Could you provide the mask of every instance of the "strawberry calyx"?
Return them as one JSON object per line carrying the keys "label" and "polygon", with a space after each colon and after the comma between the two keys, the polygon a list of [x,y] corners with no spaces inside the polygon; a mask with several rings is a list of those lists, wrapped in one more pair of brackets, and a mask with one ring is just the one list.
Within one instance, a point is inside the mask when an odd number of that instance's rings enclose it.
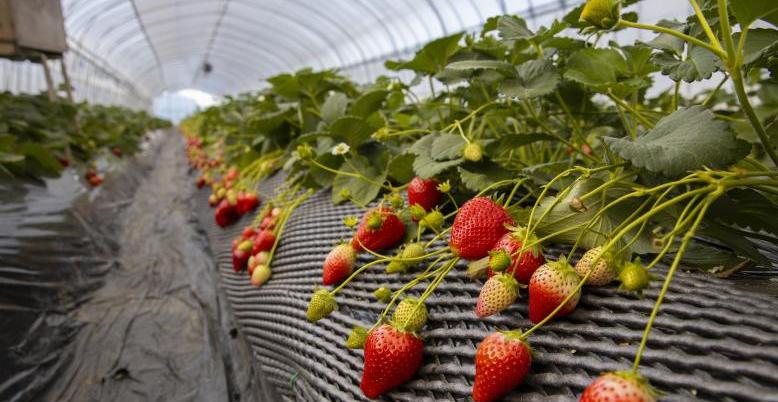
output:
{"label": "strawberry calyx", "polygon": [[381,227],[383,223],[383,218],[381,213],[377,211],[376,211],[372,213],[371,213],[366,222],[367,227],[372,230],[379,230]]}
{"label": "strawberry calyx", "polygon": [[518,297],[518,292],[519,286],[518,282],[513,275],[505,273],[500,273],[496,275],[498,281],[510,291],[515,292]]}
{"label": "strawberry calyx", "polygon": [[524,332],[519,329],[514,329],[512,330],[498,330],[497,332],[503,336],[506,341],[518,341],[524,344],[531,353],[532,349],[528,342],[527,337]]}
{"label": "strawberry calyx", "polygon": [[511,237],[516,240],[522,242],[522,244],[531,244],[533,245],[525,249],[531,253],[534,258],[542,254],[542,247],[537,236],[533,233],[527,233],[527,228],[520,226],[508,226],[508,228],[511,232]]}
{"label": "strawberry calyx", "polygon": [[637,372],[631,371],[614,371],[612,372],[606,372],[601,375],[611,375],[619,377],[633,383],[637,385],[645,392],[650,395],[654,397],[658,397],[662,395],[662,393],[655,389],[650,383],[648,379]]}
{"label": "strawberry calyx", "polygon": [[495,251],[489,251],[489,267],[495,272],[501,272],[505,270],[512,262],[511,257],[509,253],[503,249]]}

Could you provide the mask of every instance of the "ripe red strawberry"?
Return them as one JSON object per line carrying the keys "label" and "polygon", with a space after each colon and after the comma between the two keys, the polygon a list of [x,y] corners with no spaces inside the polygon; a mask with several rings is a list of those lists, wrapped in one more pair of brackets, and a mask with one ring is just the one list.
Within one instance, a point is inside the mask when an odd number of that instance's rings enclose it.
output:
{"label": "ripe red strawberry", "polygon": [[206,183],[206,180],[204,175],[201,175],[198,179],[196,183],[197,188],[199,189],[204,187]]}
{"label": "ripe red strawberry", "polygon": [[256,254],[262,251],[270,251],[275,243],[276,237],[272,231],[268,230],[262,230],[253,238],[254,246],[251,250],[252,254]]}
{"label": "ripe red strawberry", "polygon": [[120,157],[122,156],[122,152],[121,148],[117,147],[113,147],[111,150],[111,151],[116,157]]}
{"label": "ripe red strawberry", "polygon": [[243,270],[247,267],[248,260],[251,255],[249,251],[245,251],[238,247],[233,250],[232,255],[232,264],[234,272],[239,272]]}
{"label": "ripe red strawberry", "polygon": [[363,251],[362,245],[369,250],[376,251],[393,247],[401,241],[405,233],[405,226],[396,214],[389,208],[375,208],[366,212],[361,221],[356,234],[352,240],[351,244],[355,251]]}
{"label": "ripe red strawberry", "polygon": [[356,261],[356,253],[350,244],[339,244],[331,250],[324,261],[322,278],[324,285],[331,285],[341,281],[351,274],[354,265]]}
{"label": "ripe red strawberry", "polygon": [[360,386],[365,396],[372,399],[406,382],[417,372],[421,365],[423,354],[423,341],[411,332],[403,332],[388,324],[385,324],[369,333],[364,348],[364,369]]}
{"label": "ripe red strawberry", "polygon": [[[512,273],[518,282],[527,285],[534,271],[546,261],[542,252],[542,248],[539,244],[523,252],[520,255],[515,253],[521,249],[524,236],[520,231],[516,232],[507,233],[500,238],[492,248],[492,251],[504,250],[511,256],[512,264],[507,267],[504,272]],[[489,277],[495,274],[490,264],[490,266],[487,272]],[[529,240],[530,243],[536,240],[534,235],[530,235]]]}
{"label": "ripe red strawberry", "polygon": [[497,241],[508,231],[505,224],[512,224],[512,219],[502,207],[487,197],[478,197],[470,200],[461,206],[454,220],[451,231],[449,244],[452,251],[467,260],[475,260],[485,257]]}
{"label": "ripe red strawberry", "polygon": [[234,205],[230,204],[227,199],[223,199],[219,204],[216,209],[214,217],[217,224],[222,228],[232,224],[233,223],[238,220],[240,216],[237,212]]}
{"label": "ripe red strawberry", "polygon": [[246,192],[242,191],[238,193],[236,207],[238,213],[242,215],[256,208],[259,204],[259,200],[256,194],[252,192]]}
{"label": "ripe red strawberry", "polygon": [[257,234],[256,230],[253,227],[249,226],[242,231],[241,238],[244,240],[249,239],[253,237]]}
{"label": "ripe red strawberry", "polygon": [[88,178],[88,181],[91,187],[96,187],[102,184],[103,180],[103,178],[101,176],[97,175],[93,175]]}
{"label": "ripe red strawberry", "polygon": [[[538,323],[551,313],[577,286],[580,280],[574,269],[564,260],[553,262],[548,262],[537,269],[531,277],[528,290],[529,294],[529,319],[534,323]],[[578,290],[572,298],[557,312],[556,317],[564,317],[573,312],[580,298],[580,290]]]}
{"label": "ripe red strawberry", "polygon": [[477,302],[475,311],[477,316],[481,318],[487,317],[498,313],[506,309],[515,301],[518,296],[518,284],[515,278],[509,274],[505,273],[501,273],[488,279],[481,289]]}
{"label": "ripe red strawberry", "polygon": [[68,158],[64,157],[59,157],[58,160],[63,168],[67,168],[70,164],[70,160]]}
{"label": "ripe red strawberry", "polygon": [[407,191],[409,205],[418,205],[425,209],[424,210],[429,211],[439,204],[442,194],[437,187],[439,183],[434,179],[423,179],[417,176],[410,182]]}
{"label": "ripe red strawberry", "polygon": [[235,167],[233,166],[229,168],[224,177],[225,180],[232,180],[236,179],[239,175],[239,170]]}
{"label": "ripe red strawberry", "polygon": [[277,221],[277,218],[272,216],[266,216],[262,221],[260,225],[260,229],[266,229],[271,230],[274,228]]}
{"label": "ripe red strawberry", "polygon": [[645,378],[637,374],[630,372],[612,372],[602,374],[585,389],[580,399],[580,402],[656,402],[656,393]]}
{"label": "ripe red strawberry", "polygon": [[490,402],[500,398],[522,383],[530,368],[532,360],[532,354],[529,346],[517,331],[495,332],[486,337],[479,345],[476,354],[475,361],[476,371],[472,395],[474,402]]}

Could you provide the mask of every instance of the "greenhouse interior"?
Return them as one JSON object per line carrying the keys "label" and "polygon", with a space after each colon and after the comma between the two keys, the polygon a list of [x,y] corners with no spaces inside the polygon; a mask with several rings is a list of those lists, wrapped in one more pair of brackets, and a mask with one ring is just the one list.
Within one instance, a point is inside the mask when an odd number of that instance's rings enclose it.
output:
{"label": "greenhouse interior", "polygon": [[764,0],[113,0],[0,0],[0,401],[530,401],[639,402],[670,401],[778,402],[778,2]]}

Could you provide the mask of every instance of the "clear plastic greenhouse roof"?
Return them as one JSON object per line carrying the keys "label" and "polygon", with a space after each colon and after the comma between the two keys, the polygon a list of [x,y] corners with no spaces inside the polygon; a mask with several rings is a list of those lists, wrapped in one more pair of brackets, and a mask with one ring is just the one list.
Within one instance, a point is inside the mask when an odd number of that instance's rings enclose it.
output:
{"label": "clear plastic greenhouse roof", "polygon": [[[583,0],[209,0],[61,0],[69,47],[64,59],[73,83],[76,99],[97,103],[120,104],[136,108],[150,109],[156,98],[187,88],[216,95],[233,94],[261,87],[267,77],[308,67],[315,69],[337,68],[357,82],[365,82],[385,73],[384,61],[391,58],[409,58],[419,47],[433,39],[458,32],[478,30],[488,17],[509,13],[520,15],[533,27],[550,24],[553,19],[560,17]],[[33,93],[45,90],[46,84],[39,64],[0,60],[0,90]],[[659,7],[652,0],[637,4],[641,14],[653,20],[682,14],[689,6],[683,1]],[[63,82],[59,63],[52,63],[55,85]]]}
{"label": "clear plastic greenhouse roof", "polygon": [[[505,0],[404,0],[384,1],[362,0],[296,1],[282,0],[194,0],[186,1],[164,0],[63,0],[66,29],[74,48],[85,50],[110,64],[126,80],[136,86],[143,95],[152,97],[164,90],[195,88],[217,94],[232,93],[260,86],[263,78],[305,67],[317,69],[340,67],[358,81],[372,78],[383,71],[382,64],[386,58],[406,55],[431,39],[475,27],[491,16],[503,13],[520,13],[531,20],[566,9],[579,1],[551,0],[509,1]],[[205,72],[205,64],[210,65],[210,72]]]}

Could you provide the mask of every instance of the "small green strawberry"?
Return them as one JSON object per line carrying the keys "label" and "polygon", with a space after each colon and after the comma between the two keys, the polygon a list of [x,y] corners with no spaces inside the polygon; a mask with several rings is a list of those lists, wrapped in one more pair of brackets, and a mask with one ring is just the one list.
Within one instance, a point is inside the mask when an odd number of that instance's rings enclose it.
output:
{"label": "small green strawberry", "polygon": [[481,160],[483,156],[482,147],[476,142],[471,142],[466,144],[462,150],[462,155],[465,160],[473,162],[477,162]]}
{"label": "small green strawberry", "polygon": [[[402,251],[399,257],[406,261],[402,261],[409,267],[414,267],[418,265],[421,261],[419,258],[425,255],[425,251],[424,246],[420,243],[415,242],[407,245]],[[408,260],[410,259],[418,259],[416,260]]]}
{"label": "small green strawberry", "polygon": [[501,249],[496,251],[490,251],[489,266],[493,272],[502,272],[511,264],[512,260],[510,255],[505,249]]}
{"label": "small green strawberry", "polygon": [[395,192],[388,197],[389,201],[393,208],[398,210],[403,208],[405,202],[403,198],[399,193]]}
{"label": "small green strawberry", "polygon": [[445,222],[445,217],[440,211],[436,209],[426,214],[421,220],[421,224],[432,229],[436,231],[440,230]]}
{"label": "small green strawberry", "polygon": [[620,290],[631,292],[635,292],[640,295],[649,285],[652,278],[651,275],[645,267],[641,264],[638,258],[634,262],[630,262],[624,265],[619,275],[619,279],[621,282]]}
{"label": "small green strawberry", "polygon": [[498,313],[506,309],[515,301],[518,296],[518,283],[514,277],[509,274],[501,273],[489,278],[480,291],[475,310],[476,314],[479,318],[487,317]]}
{"label": "small green strawberry", "polygon": [[385,303],[389,302],[391,299],[392,291],[389,289],[385,287],[381,287],[377,289],[373,292],[373,293],[377,300],[381,301]]}
{"label": "small green strawberry", "polygon": [[308,320],[314,322],[326,317],[330,314],[337,308],[337,304],[333,295],[325,288],[316,287],[309,303],[306,315]]}
{"label": "small green strawberry", "polygon": [[409,297],[402,300],[396,307],[392,317],[393,325],[401,331],[405,331],[418,332],[425,324],[427,320],[427,310],[424,304],[420,303],[418,299],[411,297]]}
{"label": "small green strawberry", "polygon": [[600,28],[608,29],[611,28],[617,24],[620,18],[620,0],[588,0],[584,6],[580,15],[579,21],[588,23]]}
{"label": "small green strawberry", "polygon": [[409,207],[408,210],[410,214],[412,219],[416,222],[421,221],[425,216],[427,212],[420,205],[414,204]]}
{"label": "small green strawberry", "polygon": [[385,270],[387,274],[400,273],[406,273],[410,267],[405,263],[398,260],[391,260],[387,265]]}
{"label": "small green strawberry", "polygon": [[367,330],[365,328],[358,326],[354,326],[346,341],[346,346],[350,349],[362,349],[366,341],[368,334]]}

